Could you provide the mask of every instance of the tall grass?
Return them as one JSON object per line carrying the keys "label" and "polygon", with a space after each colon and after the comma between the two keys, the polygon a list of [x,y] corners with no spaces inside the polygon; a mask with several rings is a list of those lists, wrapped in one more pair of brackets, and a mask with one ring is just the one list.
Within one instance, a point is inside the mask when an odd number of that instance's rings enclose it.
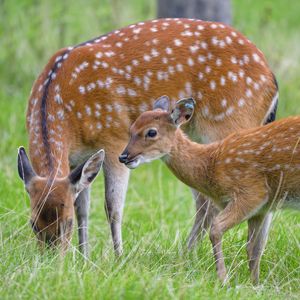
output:
{"label": "tall grass", "polygon": [[[122,258],[114,259],[109,231],[103,208],[103,178],[97,180],[93,187],[90,221],[90,241],[91,255],[89,261],[84,261],[76,249],[77,239],[75,234],[70,252],[63,261],[56,253],[39,254],[32,234],[28,225],[29,205],[27,196],[16,172],[16,149],[21,144],[28,144],[25,129],[25,107],[32,83],[53,52],[61,47],[79,43],[123,25],[155,17],[155,1],[130,0],[53,1],[20,0],[16,1],[0,1],[0,163],[0,299],[7,299],[103,299],[141,299],[153,299],[157,298],[186,299],[202,298],[207,299],[298,299],[300,275],[300,215],[293,211],[276,212],[261,270],[261,285],[255,288],[250,284],[245,251],[246,229],[244,223],[226,234],[224,240],[224,251],[231,279],[228,287],[222,289],[217,280],[210,244],[207,238],[192,252],[186,252],[185,241],[193,223],[194,208],[188,188],[179,183],[160,162],[144,166],[132,173],[126,204],[123,229],[125,252]],[[280,84],[280,100],[279,117],[300,113],[300,80],[299,2],[288,0],[261,1],[257,0],[233,0],[234,26],[253,40],[265,54]]]}

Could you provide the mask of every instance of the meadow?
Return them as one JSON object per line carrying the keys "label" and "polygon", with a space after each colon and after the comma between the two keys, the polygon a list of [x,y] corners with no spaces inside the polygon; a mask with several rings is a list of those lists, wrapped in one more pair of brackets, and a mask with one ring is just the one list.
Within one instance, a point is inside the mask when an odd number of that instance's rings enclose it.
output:
{"label": "meadow", "polygon": [[[177,180],[161,162],[145,165],[132,172],[128,191],[123,223],[124,255],[119,259],[115,259],[112,249],[110,233],[104,210],[104,198],[103,175],[99,176],[93,186],[90,217],[90,258],[86,262],[77,250],[77,238],[75,233],[72,245],[64,260],[53,251],[40,255],[29,225],[29,201],[22,183],[17,176],[16,160],[18,145],[27,146],[27,136],[25,128],[25,114],[28,96],[33,82],[52,54],[59,48],[79,43],[124,25],[155,17],[155,1],[122,0],[56,1],[13,0],[0,2],[0,191],[0,299],[250,299],[300,299],[300,214],[296,211],[276,211],[261,266],[261,281],[259,286],[253,287],[250,282],[246,255],[246,241],[247,231],[244,223],[225,234],[224,248],[230,279],[228,286],[222,288],[217,280],[211,247],[208,237],[191,252],[187,252],[185,242],[193,223],[194,205],[189,189]],[[233,0],[233,26],[242,32],[264,52],[278,80],[280,88],[280,100],[278,118],[300,114],[300,2],[289,0]]]}

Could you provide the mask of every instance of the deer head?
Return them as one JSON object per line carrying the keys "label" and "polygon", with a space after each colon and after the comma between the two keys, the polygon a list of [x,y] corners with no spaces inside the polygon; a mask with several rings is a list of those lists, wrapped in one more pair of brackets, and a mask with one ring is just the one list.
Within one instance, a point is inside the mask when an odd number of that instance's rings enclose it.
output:
{"label": "deer head", "polygon": [[133,169],[146,162],[150,162],[159,158],[161,158],[168,154],[173,146],[175,133],[178,127],[187,122],[192,118],[194,112],[195,102],[192,98],[188,98],[180,100],[176,103],[175,107],[170,111],[170,102],[168,96],[163,96],[155,101],[153,111],[148,111],[141,114],[133,124],[130,129],[130,139],[128,145],[120,156],[118,160],[129,168]]}
{"label": "deer head", "polygon": [[31,213],[30,224],[41,245],[57,246],[61,245],[65,250],[71,239],[73,229],[74,217],[74,205],[77,195],[91,184],[98,174],[101,168],[104,158],[104,150],[100,150],[92,156],[84,163],[75,168],[68,176],[61,178],[57,178],[52,176],[48,177],[41,177],[36,174],[28,158],[24,148],[20,147],[18,153],[18,172],[25,185],[26,190],[29,195],[30,201]]}

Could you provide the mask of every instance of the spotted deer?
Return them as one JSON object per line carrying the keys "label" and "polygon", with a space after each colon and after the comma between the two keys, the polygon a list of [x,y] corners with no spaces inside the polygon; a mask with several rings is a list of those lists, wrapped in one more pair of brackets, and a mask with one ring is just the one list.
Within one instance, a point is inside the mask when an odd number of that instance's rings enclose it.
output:
{"label": "spotted deer", "polygon": [[208,144],[198,144],[190,140],[179,127],[191,120],[195,110],[195,101],[191,98],[179,100],[172,111],[169,110],[169,101],[168,97],[161,97],[154,106],[154,110],[142,113],[130,128],[130,141],[119,159],[129,168],[135,168],[145,162],[150,162],[156,159],[161,158],[172,172],[184,183],[209,197],[221,211],[213,220],[210,232],[210,237],[213,247],[218,276],[223,282],[226,277],[226,271],[221,243],[223,234],[228,230],[247,219],[249,228],[248,241],[248,251],[249,265],[253,282],[257,284],[259,277],[259,268],[261,256],[267,239],[267,234],[270,221],[268,213],[279,207],[294,207],[300,209],[300,189],[299,185],[300,175],[300,117],[291,117],[266,125],[233,133],[223,140]]}
{"label": "spotted deer", "polygon": [[[160,19],[135,24],[112,32],[76,46],[59,50],[50,60],[33,86],[29,101],[27,115],[27,126],[29,134],[29,153],[33,169],[38,176],[35,180],[55,178],[51,182],[52,190],[56,190],[57,180],[67,177],[71,170],[84,161],[98,149],[104,149],[106,153],[103,167],[105,183],[105,207],[112,234],[113,243],[116,254],[122,254],[122,242],[121,227],[124,203],[130,171],[118,161],[118,156],[127,143],[129,127],[140,113],[150,109],[155,99],[166,93],[174,103],[178,97],[193,97],[198,103],[194,119],[183,129],[191,138],[198,141],[211,142],[220,139],[236,130],[247,128],[269,122],[274,118],[278,95],[276,81],[262,53],[246,38],[234,29],[221,23],[207,22],[190,19]],[[190,247],[210,224],[212,211],[206,199],[194,191],[197,211],[195,223],[189,238]],[[75,208],[80,229],[80,243],[87,244],[87,222],[89,202],[89,189],[85,188],[78,196],[75,202]],[[29,185],[28,189],[31,200],[32,196]],[[62,193],[60,201],[65,201]]]}

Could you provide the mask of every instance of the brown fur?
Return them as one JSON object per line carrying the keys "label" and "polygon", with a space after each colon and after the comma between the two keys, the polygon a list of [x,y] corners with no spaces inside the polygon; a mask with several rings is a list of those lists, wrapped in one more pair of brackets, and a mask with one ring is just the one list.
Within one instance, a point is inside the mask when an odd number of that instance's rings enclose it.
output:
{"label": "brown fur", "polygon": [[[28,105],[27,118],[27,127],[29,134],[29,155],[35,171],[41,177],[64,178],[77,165],[98,149],[104,148],[107,153],[104,168],[106,184],[106,208],[112,232],[114,244],[117,254],[122,252],[121,226],[123,209],[128,177],[128,170],[118,162],[118,156],[128,140],[128,128],[141,112],[149,109],[158,96],[167,94],[173,102],[180,96],[193,96],[198,103],[193,121],[186,126],[185,130],[193,139],[209,141],[217,140],[239,129],[256,126],[264,122],[277,89],[274,79],[263,54],[242,34],[223,24],[184,19],[162,19],[132,25],[70,49],[62,49],[55,53],[33,85]],[[68,201],[66,197],[62,196],[61,201]],[[53,191],[57,183],[53,182]],[[180,45],[175,44],[180,40]]]}
{"label": "brown fur", "polygon": [[[161,158],[176,176],[187,185],[210,197],[221,210],[219,214],[214,220],[211,228],[210,235],[213,246],[219,278],[224,281],[226,277],[226,271],[221,246],[221,240],[224,232],[245,220],[249,220],[249,244],[248,248],[249,262],[253,282],[258,282],[260,256],[266,240],[265,234],[260,227],[266,222],[266,213],[282,206],[288,206],[297,202],[299,207],[300,189],[299,185],[300,175],[300,117],[292,117],[264,126],[235,133],[221,141],[206,145],[197,144],[189,140],[182,131],[174,125],[174,120],[169,112],[156,110],[143,113],[132,126],[130,131],[131,137],[126,149],[128,157],[126,163],[130,167],[139,157],[142,162]],[[153,138],[147,137],[147,132],[154,127],[157,131],[157,135]],[[191,118],[190,112],[185,113],[187,119]],[[178,114],[183,113],[177,107]],[[177,103],[185,103],[185,99]]]}

